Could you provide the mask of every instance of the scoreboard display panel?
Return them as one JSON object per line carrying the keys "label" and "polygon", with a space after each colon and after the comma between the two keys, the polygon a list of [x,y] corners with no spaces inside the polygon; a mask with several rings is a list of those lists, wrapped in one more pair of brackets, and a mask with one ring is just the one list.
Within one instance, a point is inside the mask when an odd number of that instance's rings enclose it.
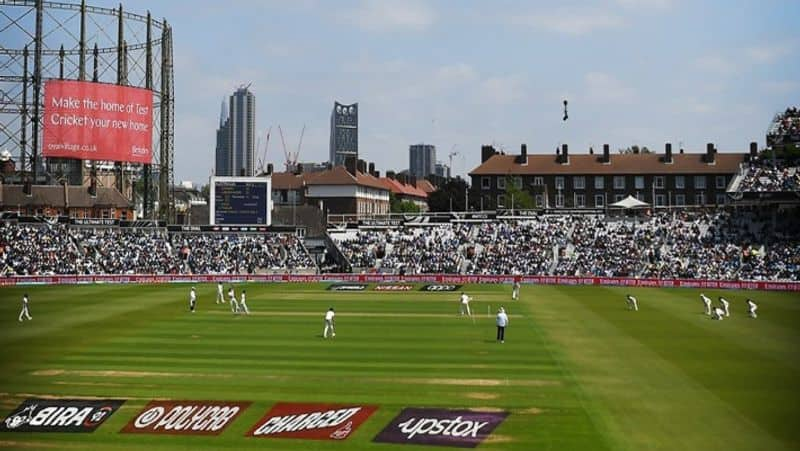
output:
{"label": "scoreboard display panel", "polygon": [[270,202],[271,194],[269,177],[212,177],[211,193],[210,225],[271,225]]}

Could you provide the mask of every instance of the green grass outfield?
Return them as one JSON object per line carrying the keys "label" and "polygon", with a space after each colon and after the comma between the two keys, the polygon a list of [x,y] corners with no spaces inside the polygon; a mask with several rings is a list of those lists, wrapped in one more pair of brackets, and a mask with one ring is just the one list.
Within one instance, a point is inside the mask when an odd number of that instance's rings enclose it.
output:
{"label": "green grass outfield", "polygon": [[[704,316],[698,290],[589,287],[523,286],[521,302],[510,301],[510,285],[468,286],[476,322],[458,316],[458,293],[325,292],[325,285],[279,284],[245,284],[251,317],[232,316],[227,305],[214,305],[214,285],[198,285],[199,312],[187,313],[188,284],[7,287],[0,288],[0,412],[4,418],[23,398],[38,396],[127,398],[128,402],[93,433],[0,433],[0,447],[87,449],[288,449],[317,450],[402,449],[402,445],[372,443],[372,439],[403,407],[500,408],[512,413],[478,449],[562,450],[800,450],[800,295],[790,293],[705,290],[713,299],[722,294],[732,301],[732,317],[719,323]],[[245,432],[277,401],[377,404],[381,407],[346,440],[339,442],[244,437]],[[252,405],[219,436],[184,436],[120,434],[119,430],[152,398],[253,401]],[[494,342],[494,309],[504,304],[511,316],[505,345]],[[331,305],[337,309],[337,338],[322,340],[323,312]],[[20,299],[24,291],[30,293],[33,322],[18,323]],[[759,319],[747,318],[744,296],[753,296],[759,304]],[[640,300],[640,312],[626,311],[624,293],[633,292]],[[408,449],[443,449],[416,445]]]}

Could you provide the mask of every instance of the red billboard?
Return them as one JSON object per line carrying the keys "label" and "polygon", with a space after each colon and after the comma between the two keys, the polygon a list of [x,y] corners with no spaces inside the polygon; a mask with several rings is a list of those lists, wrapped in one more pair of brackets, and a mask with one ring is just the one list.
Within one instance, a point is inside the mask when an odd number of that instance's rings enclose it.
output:
{"label": "red billboard", "polygon": [[371,405],[300,403],[278,402],[247,432],[246,436],[266,438],[285,438],[327,440],[344,440],[375,412],[379,407]]}
{"label": "red billboard", "polygon": [[42,156],[141,163],[152,163],[152,92],[145,89],[81,81],[50,80],[45,83]]}

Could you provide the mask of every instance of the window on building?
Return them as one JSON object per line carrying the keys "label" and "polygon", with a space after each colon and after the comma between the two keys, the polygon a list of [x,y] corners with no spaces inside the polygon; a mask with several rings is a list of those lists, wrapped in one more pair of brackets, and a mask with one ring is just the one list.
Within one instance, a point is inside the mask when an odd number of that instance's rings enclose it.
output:
{"label": "window on building", "polygon": [[600,207],[604,207],[604,195],[600,195],[595,195],[595,207],[602,208]]}
{"label": "window on building", "polygon": [[577,194],[575,198],[576,205],[575,206],[579,208],[584,208],[586,207],[585,202],[585,195],[583,194]]}
{"label": "window on building", "polygon": [[661,194],[656,194],[655,199],[655,205],[658,206],[665,206],[665,195]]}
{"label": "window on building", "polygon": [[639,190],[644,189],[644,176],[635,176],[635,189]]}
{"label": "window on building", "polygon": [[517,176],[516,175],[513,179],[514,181],[514,185],[516,189],[522,189],[523,184],[522,179],[521,177]]}
{"label": "window on building", "polygon": [[594,179],[594,188],[598,190],[603,189],[604,189],[604,177],[602,176],[595,176]]}
{"label": "window on building", "polygon": [[564,198],[563,194],[557,194],[555,198],[556,207],[560,208],[563,207],[564,207]]}
{"label": "window on building", "polygon": [[704,205],[705,203],[705,194],[701,192],[702,193],[697,193],[695,196],[695,204],[698,205]]}
{"label": "window on building", "polygon": [[726,204],[727,200],[727,196],[724,194],[717,194],[716,197],[716,204],[718,205],[722,205]]}
{"label": "window on building", "polygon": [[675,188],[678,189],[685,189],[685,177],[681,175],[677,176],[675,176]]}
{"label": "window on building", "polygon": [[544,178],[541,176],[535,176],[533,180],[533,185],[536,186],[540,186],[544,185]]}
{"label": "window on building", "polygon": [[574,178],[573,176],[573,181],[574,189],[578,189],[582,190],[585,189],[585,177],[583,176],[575,176]]}
{"label": "window on building", "polygon": [[559,176],[555,177],[555,188],[558,190],[563,190],[564,188],[564,177],[562,176]]}
{"label": "window on building", "polygon": [[655,176],[653,181],[655,189],[663,189],[665,186],[665,180],[664,176]]}
{"label": "window on building", "polygon": [[536,194],[538,195],[535,195],[535,206],[539,208],[543,208],[545,205],[544,199],[544,195],[540,194]]}
{"label": "window on building", "polygon": [[506,187],[506,181],[505,177],[501,176],[499,177],[497,177],[497,188],[500,189],[505,189]]}
{"label": "window on building", "polygon": [[678,206],[685,206],[686,204],[685,199],[685,195],[683,194],[677,194],[675,197],[675,205]]}
{"label": "window on building", "polygon": [[509,207],[505,204],[505,196],[501,194],[497,196],[497,208],[505,208]]}
{"label": "window on building", "polygon": [[625,197],[625,195],[621,194],[615,194],[614,198],[615,202],[618,202],[624,199]]}
{"label": "window on building", "polygon": [[614,189],[621,190],[621,189],[625,189],[625,177],[623,176],[614,176],[613,180],[614,182]]}
{"label": "window on building", "polygon": [[706,177],[704,176],[695,176],[694,179],[694,188],[697,189],[705,189],[706,187]]}
{"label": "window on building", "polygon": [[726,177],[724,176],[716,176],[716,188],[719,189],[725,189],[726,187]]}
{"label": "window on building", "polygon": [[491,188],[491,181],[490,177],[481,177],[481,185],[482,189],[487,190]]}

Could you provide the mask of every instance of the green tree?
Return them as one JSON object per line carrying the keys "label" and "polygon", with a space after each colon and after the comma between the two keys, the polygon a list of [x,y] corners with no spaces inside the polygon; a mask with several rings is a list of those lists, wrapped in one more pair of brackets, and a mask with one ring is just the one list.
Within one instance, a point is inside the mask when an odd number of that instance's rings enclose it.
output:
{"label": "green tree", "polygon": [[534,200],[530,192],[524,189],[521,182],[519,187],[515,181],[515,177],[507,176],[505,185],[506,187],[505,191],[506,205],[507,208],[520,209],[532,209],[535,207]]}
{"label": "green tree", "polygon": [[[435,212],[442,212],[451,211],[451,204],[453,211],[465,211],[466,194],[470,187],[465,180],[459,177],[450,179],[444,183],[435,191],[429,195],[428,202],[430,211]],[[470,205],[474,207],[477,198],[473,195],[474,191],[469,191]]]}
{"label": "green tree", "polygon": [[394,193],[390,193],[390,209],[391,213],[416,213],[421,211],[420,207],[412,201],[402,200],[396,197]]}

